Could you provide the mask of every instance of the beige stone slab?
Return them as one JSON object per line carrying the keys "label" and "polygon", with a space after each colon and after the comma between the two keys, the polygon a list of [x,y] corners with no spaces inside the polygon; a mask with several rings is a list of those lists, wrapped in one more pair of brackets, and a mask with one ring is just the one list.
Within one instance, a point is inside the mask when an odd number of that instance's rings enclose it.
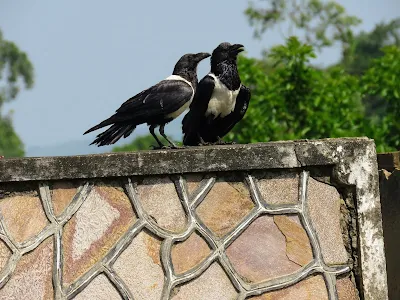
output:
{"label": "beige stone slab", "polygon": [[235,289],[224,271],[218,263],[214,263],[199,277],[190,282],[178,287],[173,291],[173,295],[170,299],[177,300],[205,300],[203,299],[212,300],[231,300],[236,299],[237,293]]}
{"label": "beige stone slab", "polygon": [[35,250],[24,255],[18,263],[11,278],[7,283],[0,291],[0,300],[25,299],[23,300],[53,299],[52,275],[53,255],[53,247],[52,238],[50,237],[41,243]]}
{"label": "beige stone slab", "polygon": [[14,240],[18,242],[23,242],[37,235],[49,223],[44,213],[40,198],[39,197],[19,195],[6,198],[0,201],[0,211],[3,216],[6,228]]}
{"label": "beige stone slab", "polygon": [[139,199],[144,209],[157,223],[160,227],[175,232],[179,232],[185,229],[187,222],[186,216],[177,193],[173,182],[167,177],[149,177],[144,179],[142,183],[137,188]]}
{"label": "beige stone slab", "polygon": [[57,216],[61,215],[62,213],[65,209],[70,203],[74,197],[77,191],[77,185],[71,182],[65,181],[57,181],[51,184],[51,196],[54,212]]}
{"label": "beige stone slab", "polygon": [[187,183],[188,191],[189,195],[190,195],[199,187],[200,183],[204,176],[200,173],[195,173],[191,174],[185,175],[185,178]]}
{"label": "beige stone slab", "polygon": [[302,226],[298,217],[297,216],[278,215],[274,216],[274,221],[278,228],[286,238],[286,252],[289,259],[299,265],[304,266],[309,263],[313,259],[313,255],[311,246],[308,235]]}
{"label": "beige stone slab", "polygon": [[203,201],[196,210],[200,218],[210,230],[212,230],[218,237],[222,237],[234,228],[251,210],[254,206],[254,204],[251,200],[249,192],[245,185],[240,182],[231,182],[218,181],[214,185]]}
{"label": "beige stone slab", "polygon": [[207,244],[198,234],[194,232],[190,236],[187,240],[173,245],[171,252],[171,257],[174,267],[174,271],[178,274],[185,272],[191,269],[197,265],[205,259],[210,253],[210,249]]}
{"label": "beige stone slab", "polygon": [[113,268],[126,284],[135,299],[158,300],[160,299],[164,282],[164,276],[160,261],[160,251],[161,241],[142,231],[137,235],[129,246],[124,251],[116,261]]}
{"label": "beige stone slab", "polygon": [[258,179],[258,187],[260,191],[262,197],[265,202],[272,205],[293,204],[297,204],[299,200],[299,177],[297,173],[270,173],[260,172],[255,174]]}
{"label": "beige stone slab", "polygon": [[254,300],[328,300],[328,296],[327,291],[323,277],[321,275],[317,275],[308,278],[294,285],[284,289],[271,292],[259,296],[248,298]]}
{"label": "beige stone slab", "polygon": [[63,278],[65,284],[69,284],[76,280],[93,266],[92,265],[105,256],[112,247],[134,222],[136,218],[134,214],[129,200],[125,193],[116,188],[112,187],[101,186],[93,189],[78,211],[64,227],[63,238],[64,263]]}
{"label": "beige stone slab", "polygon": [[102,300],[113,300],[122,299],[118,292],[111,283],[105,275],[101,274],[91,281],[91,282],[85,289],[74,298],[74,300],[87,300],[91,299]]}
{"label": "beige stone slab", "polygon": [[330,265],[341,264],[346,264],[348,260],[348,255],[344,245],[340,223],[340,196],[335,187],[319,182],[312,178],[309,178],[308,189],[307,205],[312,224],[316,231],[321,248],[323,258],[326,264]]}
{"label": "beige stone slab", "polygon": [[343,277],[345,278],[341,278],[337,279],[336,286],[339,300],[359,300],[358,291],[355,286],[353,282],[351,281],[349,277]]}
{"label": "beige stone slab", "polygon": [[286,251],[287,247],[285,237],[275,224],[272,216],[261,216],[256,220],[230,245],[226,251],[228,257],[235,269],[245,281],[252,283],[256,283],[296,272],[301,266],[289,260]]}

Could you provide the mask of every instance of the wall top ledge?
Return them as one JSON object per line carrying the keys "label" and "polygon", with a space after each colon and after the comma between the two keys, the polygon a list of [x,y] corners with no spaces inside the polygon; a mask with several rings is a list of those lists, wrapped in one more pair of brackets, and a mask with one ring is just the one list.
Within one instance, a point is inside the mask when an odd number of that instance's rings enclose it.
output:
{"label": "wall top ledge", "polygon": [[0,182],[43,180],[72,179],[130,176],[137,175],[176,174],[182,173],[264,169],[295,168],[305,166],[335,165],[347,159],[353,160],[358,155],[365,155],[366,148],[373,149],[376,156],[374,141],[367,138],[340,138],[332,139],[286,141],[263,143],[191,147],[182,149],[152,150],[146,151],[111,153],[76,156],[14,158],[0,159]]}

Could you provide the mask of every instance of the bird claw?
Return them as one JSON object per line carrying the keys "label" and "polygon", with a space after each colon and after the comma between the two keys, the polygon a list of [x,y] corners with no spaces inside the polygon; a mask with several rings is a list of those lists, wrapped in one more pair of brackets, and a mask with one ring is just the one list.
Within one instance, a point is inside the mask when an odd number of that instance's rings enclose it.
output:
{"label": "bird claw", "polygon": [[200,141],[199,146],[207,146],[212,144],[208,142],[203,142],[205,141],[201,142]]}

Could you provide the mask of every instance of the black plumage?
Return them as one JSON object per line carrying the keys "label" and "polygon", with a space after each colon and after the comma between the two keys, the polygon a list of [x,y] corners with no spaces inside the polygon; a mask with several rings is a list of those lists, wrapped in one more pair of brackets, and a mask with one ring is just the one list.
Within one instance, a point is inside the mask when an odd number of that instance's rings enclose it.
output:
{"label": "black plumage", "polygon": [[129,99],[118,108],[115,114],[85,132],[84,134],[97,130],[106,126],[112,125],[110,128],[99,134],[91,144],[96,144],[100,146],[113,144],[123,137],[125,138],[131,134],[138,125],[145,123],[149,125],[150,132],[156,140],[160,148],[164,146],[154,133],[156,127],[160,126],[159,132],[168,142],[172,147],[176,148],[176,145],[168,139],[164,132],[165,125],[180,115],[190,104],[196,91],[198,82],[197,77],[197,66],[200,61],[210,56],[210,53],[198,53],[196,54],[184,54],[176,64],[172,75]]}
{"label": "black plumage", "polygon": [[221,43],[213,52],[211,58],[211,71],[200,81],[194,98],[190,106],[190,110],[185,116],[183,120],[183,144],[193,146],[201,144],[214,143],[224,143],[221,138],[227,134],[243,117],[247,110],[251,96],[250,90],[241,83],[240,77],[237,68],[237,56],[243,49],[243,45],[237,44]]}

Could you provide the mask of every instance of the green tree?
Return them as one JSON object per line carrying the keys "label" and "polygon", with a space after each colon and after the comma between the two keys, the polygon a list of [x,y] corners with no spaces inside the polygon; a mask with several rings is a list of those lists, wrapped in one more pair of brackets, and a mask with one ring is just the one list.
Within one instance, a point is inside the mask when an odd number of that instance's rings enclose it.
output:
{"label": "green tree", "polygon": [[[325,70],[319,70],[310,65],[309,60],[315,56],[311,45],[302,44],[296,37],[290,37],[286,44],[272,48],[270,56],[271,61],[275,61],[275,70],[270,74],[266,74],[262,65],[258,60],[241,56],[238,63],[239,71],[244,84],[250,87],[252,91],[252,98],[247,112],[243,120],[235,126],[229,135],[230,139],[241,143],[299,139],[315,139],[333,137],[367,136],[375,139],[378,151],[392,151],[400,148],[400,75],[400,49],[393,45],[383,49],[383,56],[374,60],[364,76],[349,74],[341,65]],[[384,117],[366,115],[363,100],[370,97],[381,97],[385,102],[388,108]]]}
{"label": "green tree", "polygon": [[400,48],[394,45],[382,48],[383,56],[372,61],[371,66],[362,78],[362,87],[365,97],[378,97],[382,99],[387,107],[386,112],[383,117],[369,117],[370,122],[366,129],[367,134],[375,139],[378,146],[378,151],[387,151],[400,150],[400,61]]}
{"label": "green tree", "polygon": [[[382,48],[388,45],[394,45],[400,48],[400,17],[386,23],[377,24],[373,30],[369,32],[362,32],[354,37],[352,51],[346,58],[342,58],[339,64],[343,66],[349,73],[361,76],[367,71],[374,59],[381,57],[384,55]],[[387,103],[384,98],[378,95],[374,96],[368,96],[363,99],[366,109],[366,113],[368,117],[372,117],[376,116],[380,118],[384,118],[387,110]]]}
{"label": "green tree", "polygon": [[349,73],[358,75],[362,75],[369,67],[372,60],[383,56],[384,54],[382,48],[388,45],[395,45],[400,48],[400,17],[386,23],[384,22],[377,24],[372,31],[368,32],[363,31],[354,36],[352,51],[347,58],[342,58],[340,63],[344,66]]}
{"label": "green tree", "polygon": [[343,56],[346,57],[351,48],[353,37],[353,28],[360,24],[361,20],[355,16],[348,15],[344,7],[334,1],[310,0],[264,0],[265,5],[257,6],[251,2],[245,13],[249,19],[250,25],[254,27],[254,36],[260,39],[264,32],[275,27],[281,28],[285,23],[289,23],[289,27],[288,32],[282,34],[286,36],[293,35],[299,33],[304,39],[304,41],[314,47],[318,51],[325,47],[329,47],[337,43],[341,45]]}
{"label": "green tree", "polygon": [[271,51],[270,57],[275,63],[275,71],[267,76],[256,60],[244,57],[240,57],[238,66],[243,82],[252,89],[252,98],[247,112],[243,120],[235,126],[230,138],[239,142],[248,142],[295,139],[312,139],[329,137],[352,136],[359,135],[363,126],[363,110],[358,78],[348,74],[342,68],[336,68],[328,72],[316,69],[310,65],[309,60],[316,56],[310,45],[302,44],[295,36],[288,39],[287,45],[274,47]]}
{"label": "green tree", "polygon": [[[244,83],[252,88],[252,100],[245,118],[236,126],[229,137],[239,142],[249,142],[306,138],[310,139],[329,137],[352,136],[368,136],[375,139],[379,151],[391,151],[399,148],[400,138],[398,99],[399,90],[396,84],[400,79],[398,72],[399,61],[398,53],[400,45],[400,18],[384,23],[377,24],[372,31],[354,34],[353,30],[362,21],[356,17],[347,14],[344,8],[334,1],[308,0],[265,0],[259,6],[251,2],[245,13],[254,29],[255,38],[261,38],[264,32],[275,27],[290,26],[284,35],[297,34],[301,37],[288,39],[287,45],[265,50],[261,61],[244,57],[239,58],[239,67]],[[340,44],[342,57],[338,63],[325,69],[311,66],[309,60],[315,56],[314,51]]]}
{"label": "green tree", "polygon": [[18,93],[22,87],[22,81],[26,89],[33,87],[34,75],[33,67],[26,53],[22,51],[12,42],[4,39],[0,29],[0,154],[7,157],[24,156],[24,147],[22,142],[14,130],[12,125],[11,114],[9,113],[5,115],[3,113],[3,107],[4,103],[11,102],[17,97]]}

